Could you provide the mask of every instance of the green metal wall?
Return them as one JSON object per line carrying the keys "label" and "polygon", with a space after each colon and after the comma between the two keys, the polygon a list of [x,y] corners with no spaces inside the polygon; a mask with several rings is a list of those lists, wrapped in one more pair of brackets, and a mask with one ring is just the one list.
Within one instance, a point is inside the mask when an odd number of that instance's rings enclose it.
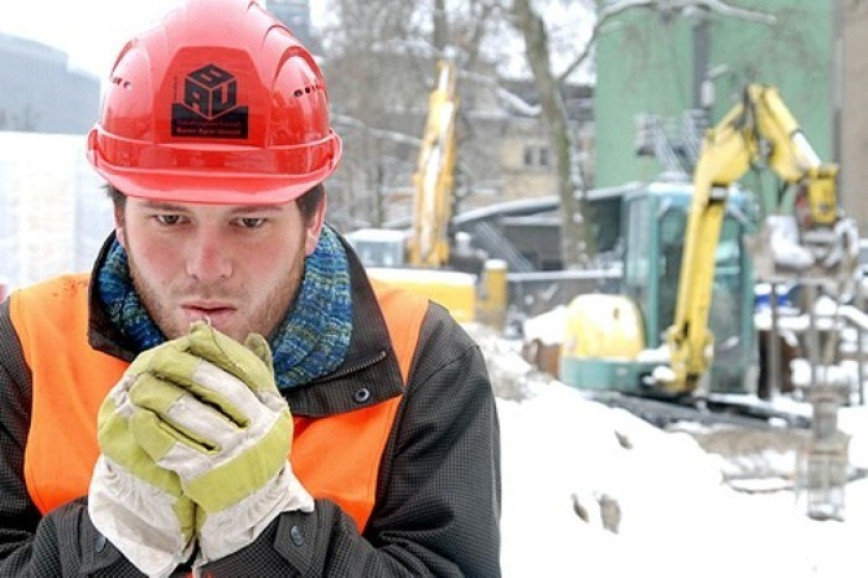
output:
{"label": "green metal wall", "polygon": [[[725,67],[714,83],[716,97],[711,120],[713,125],[736,103],[744,85],[755,82],[777,86],[785,102],[802,126],[808,139],[823,161],[832,161],[834,130],[833,72],[834,52],[834,0],[730,0],[727,5],[773,15],[777,21],[770,25],[709,12],[708,68]],[[595,95],[595,130],[596,134],[595,187],[615,186],[628,181],[653,179],[660,173],[660,165],[651,157],[638,157],[635,153],[636,132],[634,119],[638,113],[655,113],[667,118],[678,119],[683,111],[694,107],[694,53],[693,28],[699,20],[674,13],[667,15],[647,8],[635,8],[625,12],[606,25],[596,48],[597,80]],[[747,188],[766,192],[774,186],[771,175],[763,175],[761,182],[750,172],[742,181]]]}

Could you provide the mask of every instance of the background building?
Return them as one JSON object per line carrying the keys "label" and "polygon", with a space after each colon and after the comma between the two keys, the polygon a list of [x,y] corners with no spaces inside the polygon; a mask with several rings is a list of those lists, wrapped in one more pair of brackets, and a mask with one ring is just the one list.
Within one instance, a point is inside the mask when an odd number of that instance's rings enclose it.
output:
{"label": "background building", "polygon": [[300,41],[314,53],[319,53],[321,46],[318,37],[314,32],[312,27],[309,0],[266,0],[262,3],[279,19],[287,26]]}
{"label": "background building", "polygon": [[89,165],[85,153],[85,139],[83,135],[63,135],[0,131],[0,253],[0,278],[4,278],[14,287],[30,284],[59,274],[89,270],[100,246],[112,229],[112,206],[101,186],[102,180]]}
{"label": "background building", "polygon": [[865,156],[868,151],[868,108],[865,103],[868,98],[868,2],[843,2],[837,1],[838,41],[842,61],[838,66],[840,76],[837,83],[841,97],[840,111],[835,120],[838,146],[837,156],[841,164],[840,180],[844,204],[849,214],[858,219],[863,237],[868,235],[868,163]]}
{"label": "background building", "polygon": [[86,72],[68,69],[68,56],[63,52],[40,43],[7,35],[0,33],[0,119],[0,130],[70,134],[85,134],[96,120],[100,97],[100,84],[98,78]]}
{"label": "background building", "polygon": [[37,42],[0,34],[0,163],[0,277],[5,277],[12,287],[28,284],[60,273],[87,270],[105,236],[110,232],[112,221],[110,204],[101,190],[101,180],[86,162],[85,137],[99,113],[100,85],[98,78],[86,72],[69,69],[66,53]]}
{"label": "background building", "polygon": [[[862,224],[863,231],[868,223],[868,208],[863,190],[868,170],[863,158],[868,138],[868,115],[862,102],[868,85],[868,6],[865,2],[798,0],[741,0],[724,3],[735,10],[695,9],[691,12],[631,9],[617,17],[617,25],[608,26],[597,47],[595,185],[603,187],[654,178],[671,167],[658,156],[638,156],[637,151],[649,153],[650,134],[659,126],[682,153],[698,146],[704,128],[717,122],[738,100],[748,82],[775,85],[822,160],[841,164],[840,194],[845,210]],[[776,184],[767,171],[760,176],[751,172],[741,181],[756,192],[773,193]],[[645,139],[637,139],[639,124],[645,125]]]}

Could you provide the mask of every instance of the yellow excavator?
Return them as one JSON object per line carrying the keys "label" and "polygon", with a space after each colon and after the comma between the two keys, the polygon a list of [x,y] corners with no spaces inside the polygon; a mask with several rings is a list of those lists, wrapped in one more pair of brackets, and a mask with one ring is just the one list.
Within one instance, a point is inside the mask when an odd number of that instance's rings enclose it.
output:
{"label": "yellow excavator", "polygon": [[449,225],[452,218],[454,195],[454,175],[456,160],[456,128],[459,100],[456,91],[456,68],[451,60],[443,59],[437,62],[437,84],[429,94],[428,109],[416,170],[413,176],[413,210],[412,229],[408,238],[395,230],[363,229],[346,235],[366,264],[370,277],[421,293],[446,307],[459,322],[467,322],[479,320],[492,321],[502,317],[506,304],[506,271],[495,264],[486,265],[482,282],[473,274],[452,269],[453,253]]}
{"label": "yellow excavator", "polygon": [[458,107],[458,98],[456,94],[456,74],[454,64],[449,60],[439,60],[437,87],[429,94],[428,113],[416,170],[413,179],[414,188],[413,211],[413,230],[409,246],[409,261],[411,265],[438,268],[446,266],[449,261],[451,243],[448,233],[448,226],[452,216],[456,154],[456,139],[455,130]]}
{"label": "yellow excavator", "polygon": [[[855,267],[855,223],[843,217],[838,205],[836,181],[838,166],[821,162],[774,86],[749,85],[742,99],[718,124],[706,132],[690,187],[648,187],[642,199],[656,204],[635,202],[625,209],[625,295],[579,295],[567,309],[567,335],[561,355],[561,380],[576,387],[632,393],[682,396],[694,393],[709,373],[717,350],[730,349],[722,375],[728,374],[740,383],[721,387],[728,392],[752,392],[750,364],[755,362],[752,316],[753,268],[758,259],[766,264],[760,276],[847,276]],[[758,244],[751,259],[741,240],[750,229],[744,193],[735,184],[751,168],[770,168],[787,188],[796,188],[797,234],[788,238],[800,259],[785,263],[780,250],[772,250],[768,242]],[[710,314],[723,327],[727,344],[715,344]],[[684,207],[680,226],[672,210],[681,198]],[[678,255],[667,254],[666,247],[679,247]],[[673,304],[666,308],[667,283]],[[659,326],[645,332],[650,319]],[[765,224],[760,239],[770,239]],[[719,292],[726,298],[713,302]],[[713,379],[708,390],[715,391]]]}

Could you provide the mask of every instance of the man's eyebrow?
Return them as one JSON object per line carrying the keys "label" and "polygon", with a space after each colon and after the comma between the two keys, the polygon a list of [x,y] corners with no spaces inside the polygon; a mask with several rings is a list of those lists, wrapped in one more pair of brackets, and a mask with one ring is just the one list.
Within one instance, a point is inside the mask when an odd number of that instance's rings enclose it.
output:
{"label": "man's eyebrow", "polygon": [[156,210],[170,212],[183,212],[187,209],[183,206],[166,202],[156,201],[144,201],[142,204],[143,207],[150,210]]}
{"label": "man's eyebrow", "polygon": [[232,214],[255,214],[277,212],[282,212],[282,206],[278,205],[251,205],[249,206],[241,206],[232,210]]}
{"label": "man's eyebrow", "polygon": [[[190,209],[188,206],[160,201],[144,201],[142,205],[146,209],[166,212],[181,213],[185,212]],[[233,208],[231,214],[250,214],[268,212],[280,212],[283,208],[279,205],[246,205]]]}

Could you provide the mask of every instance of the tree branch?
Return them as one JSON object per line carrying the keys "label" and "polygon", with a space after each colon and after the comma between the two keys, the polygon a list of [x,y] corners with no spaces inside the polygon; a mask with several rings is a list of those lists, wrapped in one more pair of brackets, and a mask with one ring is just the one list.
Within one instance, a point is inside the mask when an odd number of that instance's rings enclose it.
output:
{"label": "tree branch", "polygon": [[568,77],[588,58],[604,25],[615,16],[632,9],[639,8],[654,9],[661,12],[682,12],[693,9],[705,9],[723,16],[773,25],[777,20],[773,15],[731,6],[719,0],[622,0],[606,5],[600,10],[597,21],[592,30],[591,36],[581,52],[557,78],[558,85],[563,84]]}

